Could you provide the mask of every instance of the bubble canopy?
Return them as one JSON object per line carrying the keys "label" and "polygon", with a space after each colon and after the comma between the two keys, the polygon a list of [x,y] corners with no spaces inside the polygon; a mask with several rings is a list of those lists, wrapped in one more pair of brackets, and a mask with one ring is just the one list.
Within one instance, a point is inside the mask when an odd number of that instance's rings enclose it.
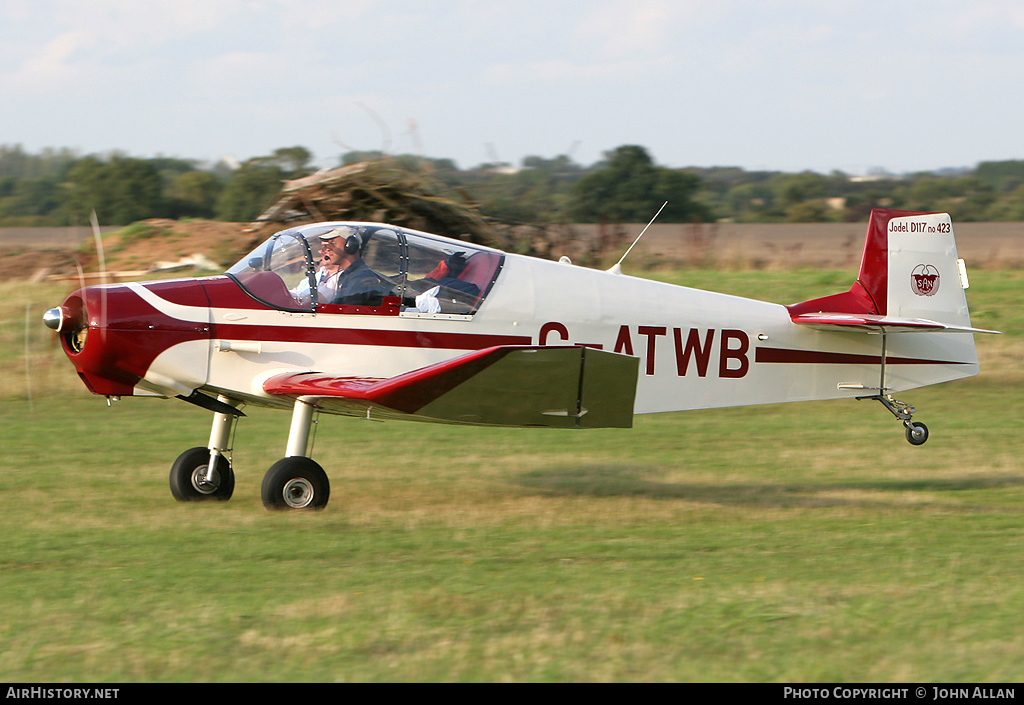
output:
{"label": "bubble canopy", "polygon": [[[226,272],[248,295],[270,307],[283,311],[325,313],[398,313],[475,315],[500,273],[504,256],[501,252],[469,243],[378,223],[331,222],[305,225],[278,232],[259,245]],[[334,265],[329,249],[342,254],[344,267]]]}

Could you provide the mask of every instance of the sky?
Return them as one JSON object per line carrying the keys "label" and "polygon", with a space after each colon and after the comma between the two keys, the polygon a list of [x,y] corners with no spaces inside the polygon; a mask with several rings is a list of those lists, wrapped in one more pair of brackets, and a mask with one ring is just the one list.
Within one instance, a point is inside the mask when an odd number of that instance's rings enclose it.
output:
{"label": "sky", "polygon": [[176,157],[213,163],[227,156],[240,161],[297,145],[312,151],[316,166],[334,167],[344,152],[367,149],[453,159],[462,169],[497,160],[518,166],[526,156],[567,156],[588,167],[620,145],[642,145],[662,167],[736,166],[751,170],[907,173],[1024,157],[1024,3],[1012,0],[379,0],[5,0],[0,7],[0,142],[37,153],[46,148],[71,148],[84,155],[117,151],[139,157]]}

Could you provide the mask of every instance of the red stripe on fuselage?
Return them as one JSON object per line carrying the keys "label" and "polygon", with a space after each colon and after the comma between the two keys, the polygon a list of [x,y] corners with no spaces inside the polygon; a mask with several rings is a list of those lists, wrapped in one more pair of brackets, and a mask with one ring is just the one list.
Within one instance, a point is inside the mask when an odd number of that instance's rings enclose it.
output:
{"label": "red stripe on fuselage", "polygon": [[[883,362],[880,355],[869,355],[818,351],[785,349],[758,347],[755,353],[755,363],[811,364],[860,364],[879,365]],[[908,358],[892,357],[886,356],[885,363],[889,365],[936,365],[969,364],[964,362]]]}

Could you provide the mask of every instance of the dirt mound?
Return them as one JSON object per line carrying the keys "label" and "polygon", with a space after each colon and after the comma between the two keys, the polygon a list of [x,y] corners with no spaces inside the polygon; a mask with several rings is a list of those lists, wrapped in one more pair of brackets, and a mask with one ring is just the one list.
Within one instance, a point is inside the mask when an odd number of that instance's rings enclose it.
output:
{"label": "dirt mound", "polygon": [[466,197],[445,186],[429,174],[401,166],[397,161],[389,158],[371,162],[363,162],[320,172],[306,177],[285,182],[277,202],[257,218],[249,229],[254,232],[265,232],[268,227],[279,228],[302,223],[329,221],[365,221],[378,222],[455,237],[459,239],[500,248],[509,246],[508,241],[500,235],[495,223],[482,216],[475,205]]}

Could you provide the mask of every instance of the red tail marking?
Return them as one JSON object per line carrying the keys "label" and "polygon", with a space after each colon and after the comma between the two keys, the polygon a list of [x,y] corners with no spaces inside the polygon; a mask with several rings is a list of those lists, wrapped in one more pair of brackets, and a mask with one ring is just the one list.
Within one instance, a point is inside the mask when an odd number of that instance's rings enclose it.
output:
{"label": "red tail marking", "polygon": [[887,315],[888,274],[888,226],[891,219],[924,214],[916,211],[874,209],[871,214],[867,230],[858,278],[849,291],[834,295],[786,306],[792,316],[810,313],[838,313]]}

